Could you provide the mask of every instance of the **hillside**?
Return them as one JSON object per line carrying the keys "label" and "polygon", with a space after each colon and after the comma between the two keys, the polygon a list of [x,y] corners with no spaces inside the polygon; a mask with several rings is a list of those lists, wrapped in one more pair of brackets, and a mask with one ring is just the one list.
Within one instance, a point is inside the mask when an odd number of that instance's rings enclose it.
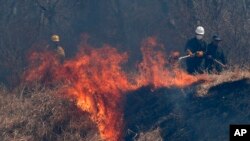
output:
{"label": "hillside", "polygon": [[[245,71],[240,74],[237,72],[226,72],[216,77],[210,74],[209,78],[214,78],[209,82],[205,82],[180,89],[181,88],[161,88],[154,90],[149,86],[145,86],[126,95],[124,119],[126,124],[124,131],[126,141],[139,140],[137,141],[166,140],[228,140],[228,136],[229,124],[233,123],[237,124],[250,122],[249,104],[250,82],[250,78],[249,71]],[[101,139],[95,124],[91,121],[88,113],[83,112],[77,108],[73,101],[68,100],[55,94],[56,89],[44,89],[42,86],[35,89],[18,89],[10,93],[2,87],[0,98],[0,108],[1,113],[0,118],[0,138],[4,140],[42,140],[46,141],[63,140],[81,140],[96,141]],[[205,95],[199,93],[202,88],[202,92],[208,91]]]}
{"label": "hillside", "polygon": [[[0,6],[0,141],[18,140],[37,141],[79,141],[123,141],[192,140],[228,140],[228,125],[234,123],[249,123],[250,118],[248,113],[249,109],[250,49],[250,0],[142,0],[18,0],[1,0]],[[224,70],[222,74],[208,74],[207,61],[222,65]],[[187,73],[189,65],[203,69],[201,74],[193,74]],[[189,46],[193,41],[197,43]],[[197,66],[200,61],[205,62]]]}
{"label": "hillside", "polygon": [[[162,88],[152,92],[149,87],[142,88],[136,92],[128,95],[129,102],[127,106],[126,118],[128,122],[128,128],[134,132],[134,133],[127,136],[127,140],[131,140],[135,138],[140,141],[147,140],[173,140],[177,141],[186,140],[194,141],[205,140],[229,140],[229,124],[246,124],[250,122],[250,114],[249,110],[250,106],[249,102],[250,96],[249,97],[250,89],[250,82],[249,71],[247,72],[236,72],[238,73],[226,72],[221,75],[211,75],[210,77],[216,77],[213,82],[200,84],[182,89],[174,88],[166,89],[168,88]],[[202,88],[202,92],[207,91],[206,94],[200,92]]]}

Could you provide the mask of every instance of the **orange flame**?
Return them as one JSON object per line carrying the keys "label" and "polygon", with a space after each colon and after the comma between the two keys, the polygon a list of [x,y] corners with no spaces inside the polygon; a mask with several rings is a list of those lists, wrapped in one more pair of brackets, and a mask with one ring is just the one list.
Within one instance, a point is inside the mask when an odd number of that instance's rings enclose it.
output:
{"label": "orange flame", "polygon": [[[107,45],[101,48],[97,49],[92,48],[86,44],[82,44],[83,48],[76,56],[76,57],[61,64],[51,52],[32,52],[29,58],[30,68],[25,73],[24,78],[26,82],[31,82],[35,80],[41,81],[43,83],[55,84],[62,81],[63,85],[61,89],[61,93],[75,99],[78,106],[82,110],[90,113],[92,119],[97,125],[101,136],[104,140],[115,141],[123,140],[123,130],[124,126],[123,117],[123,97],[126,92],[133,90],[145,85],[152,85],[156,88],[161,87],[169,87],[173,86],[182,87],[187,86],[199,80],[199,78],[194,76],[189,75],[180,69],[176,68],[169,71],[166,67],[167,62],[165,57],[163,45],[157,43],[156,38],[150,37],[143,42],[141,50],[143,55],[143,60],[138,66],[138,73],[132,78],[128,79],[128,75],[123,71],[121,65],[127,61],[127,53],[120,53],[115,49]],[[138,83],[132,84],[127,80],[131,80]]]}
{"label": "orange flame", "polygon": [[[154,86],[155,88],[164,87],[168,87],[173,86],[182,87],[187,86],[197,81],[200,78],[189,75],[178,67],[170,69],[166,67],[167,63],[167,60],[165,55],[164,46],[161,44],[157,43],[157,42],[156,38],[152,37],[150,37],[143,41],[141,50],[143,54],[143,59],[141,63],[139,65],[139,74],[137,78],[137,83],[140,85],[146,85],[150,84]],[[174,64],[169,64],[173,67]]]}
{"label": "orange flame", "polygon": [[121,64],[128,59],[126,54],[119,54],[116,49],[106,46],[99,49],[89,49],[87,54],[83,55],[79,55],[74,59],[69,61],[64,64],[64,67],[71,70],[69,75],[73,74],[75,79],[70,80],[70,84],[74,84],[68,87],[67,93],[73,95],[77,100],[77,105],[83,110],[89,112],[92,116],[92,120],[96,122],[102,137],[108,140],[112,140],[116,141],[122,138],[123,120],[123,106],[121,102],[122,98],[122,93],[130,89],[130,86],[127,80],[126,74],[121,70]]}

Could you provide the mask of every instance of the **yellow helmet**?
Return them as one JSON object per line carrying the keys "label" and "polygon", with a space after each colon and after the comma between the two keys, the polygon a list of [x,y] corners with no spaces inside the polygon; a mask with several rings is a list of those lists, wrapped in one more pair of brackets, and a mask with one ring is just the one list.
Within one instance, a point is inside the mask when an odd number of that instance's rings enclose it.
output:
{"label": "yellow helmet", "polygon": [[60,39],[59,35],[54,34],[51,36],[51,40],[54,42],[59,42],[60,40]]}

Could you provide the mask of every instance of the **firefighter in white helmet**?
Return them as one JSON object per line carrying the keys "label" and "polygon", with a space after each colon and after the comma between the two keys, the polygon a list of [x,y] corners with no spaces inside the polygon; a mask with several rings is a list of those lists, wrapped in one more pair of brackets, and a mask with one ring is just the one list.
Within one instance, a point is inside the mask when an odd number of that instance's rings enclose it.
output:
{"label": "firefighter in white helmet", "polygon": [[195,37],[187,41],[185,48],[186,53],[192,57],[187,58],[186,61],[187,68],[187,72],[191,74],[198,73],[202,73],[202,65],[204,58],[204,54],[206,50],[207,46],[207,44],[203,39],[205,32],[204,28],[202,26],[198,26],[195,31]]}
{"label": "firefighter in white helmet", "polygon": [[51,49],[55,52],[57,56],[60,60],[62,63],[64,60],[65,56],[65,52],[62,46],[60,46],[60,39],[59,35],[55,34],[54,33],[51,37],[52,44],[51,42],[50,49]]}

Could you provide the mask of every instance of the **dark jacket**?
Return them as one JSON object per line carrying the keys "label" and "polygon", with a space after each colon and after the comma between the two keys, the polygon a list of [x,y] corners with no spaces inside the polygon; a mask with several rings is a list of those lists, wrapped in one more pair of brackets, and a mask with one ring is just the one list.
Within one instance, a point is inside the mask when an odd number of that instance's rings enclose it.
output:
{"label": "dark jacket", "polygon": [[224,68],[213,60],[215,59],[219,61],[226,66],[227,62],[226,58],[222,49],[216,45],[212,43],[210,43],[207,48],[205,63],[205,69],[207,69],[209,73],[210,72],[214,71],[221,72],[223,69]]}
{"label": "dark jacket", "polygon": [[63,46],[62,48],[58,42],[50,42],[47,46],[46,48],[48,48],[46,49],[54,53],[61,63],[63,63],[65,58],[65,52]]}
{"label": "dark jacket", "polygon": [[[204,57],[200,57],[194,56],[195,57],[191,57],[186,59],[187,71],[188,73],[192,74],[197,72],[198,73],[202,73],[202,64]],[[205,54],[206,50],[207,44],[204,40],[200,39],[202,40],[195,39],[197,38],[193,38],[189,40],[188,40],[185,47],[185,49],[186,53],[189,49],[194,55],[197,51],[203,51]]]}

